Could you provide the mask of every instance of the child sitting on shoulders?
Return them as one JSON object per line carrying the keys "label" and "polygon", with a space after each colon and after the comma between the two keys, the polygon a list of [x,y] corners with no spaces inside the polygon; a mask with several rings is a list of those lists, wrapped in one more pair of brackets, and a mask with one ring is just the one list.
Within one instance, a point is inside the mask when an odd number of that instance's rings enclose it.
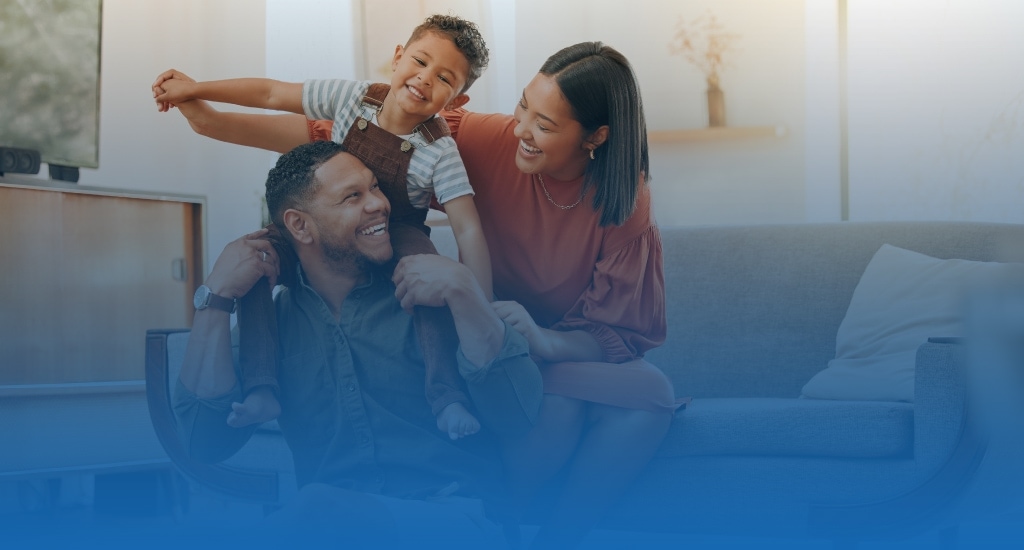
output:
{"label": "child sitting on shoulders", "polygon": [[[457,242],[460,258],[474,274],[486,297],[492,297],[490,258],[465,168],[444,120],[436,113],[461,107],[470,99],[465,93],[488,64],[488,50],[475,24],[454,16],[434,15],[415,28],[407,43],[394,49],[391,85],[341,80],[311,80],[304,83],[289,83],[259,78],[196,82],[174,69],[162,73],[153,84],[153,93],[161,112],[178,105],[188,118],[189,101],[198,99],[305,114],[309,120],[326,119],[334,121],[331,139],[342,144],[373,171],[392,208],[388,227],[396,260],[406,255],[436,253],[424,221],[432,197],[444,206]],[[238,427],[270,420],[280,415],[276,375],[277,353],[274,311],[268,284],[264,280],[239,300],[240,366],[245,402],[235,404],[227,423]],[[458,341],[447,308],[417,308],[413,316],[426,368],[426,394],[440,429],[454,439],[477,432],[481,426],[469,410],[471,405],[462,387],[454,358]],[[285,240],[274,239],[281,261],[280,281],[288,286],[297,282],[297,262],[288,262],[293,255]]]}

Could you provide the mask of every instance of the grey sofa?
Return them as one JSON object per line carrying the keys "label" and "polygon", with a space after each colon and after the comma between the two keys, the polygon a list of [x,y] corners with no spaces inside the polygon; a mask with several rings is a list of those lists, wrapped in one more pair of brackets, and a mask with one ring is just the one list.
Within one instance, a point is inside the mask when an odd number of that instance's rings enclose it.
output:
{"label": "grey sofa", "polygon": [[[662,228],[668,303],[669,332],[666,344],[646,356],[673,380],[678,395],[694,397],[688,408],[679,412],[657,456],[609,516],[604,527],[610,529],[838,539],[866,539],[904,535],[955,524],[989,448],[989,439],[970,422],[971,409],[964,381],[965,347],[949,333],[922,343],[917,356],[916,403],[832,401],[798,399],[802,386],[834,356],[836,334],[858,281],[872,255],[884,242],[944,259],[1005,260],[1005,243],[1024,242],[1024,226],[974,223],[914,223],[902,222],[734,227]],[[290,460],[282,438],[270,425],[224,467],[196,464],[184,455],[174,435],[167,403],[168,376],[173,380],[188,333],[169,331],[148,332],[147,373],[151,411],[166,449],[185,473],[222,492],[268,503],[280,502],[295,490]],[[435,232],[440,251],[451,253],[450,234]]]}

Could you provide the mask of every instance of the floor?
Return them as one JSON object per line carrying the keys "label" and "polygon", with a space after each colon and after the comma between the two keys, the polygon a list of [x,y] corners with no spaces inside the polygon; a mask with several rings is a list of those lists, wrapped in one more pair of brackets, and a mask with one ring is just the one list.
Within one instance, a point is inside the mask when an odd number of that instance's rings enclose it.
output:
{"label": "floor", "polygon": [[[91,480],[40,480],[13,484],[0,482],[0,549],[41,548],[159,548],[197,550],[204,548],[279,547],[264,540],[250,539],[243,545],[236,533],[254,533],[251,529],[263,517],[264,509],[261,505],[228,501],[190,487],[179,478],[161,473],[142,473],[97,477]],[[958,530],[956,544],[952,546],[937,533],[927,533],[909,540],[864,542],[857,545],[838,546],[829,541],[762,539],[736,537],[594,531],[581,546],[582,550],[628,549],[776,548],[802,550],[849,548],[880,550],[925,549],[1024,548],[1024,506],[988,521],[965,524]],[[230,521],[237,529],[214,529],[215,521]],[[523,540],[527,545],[537,528],[523,527]],[[179,490],[187,492],[187,506],[181,506],[182,500]]]}

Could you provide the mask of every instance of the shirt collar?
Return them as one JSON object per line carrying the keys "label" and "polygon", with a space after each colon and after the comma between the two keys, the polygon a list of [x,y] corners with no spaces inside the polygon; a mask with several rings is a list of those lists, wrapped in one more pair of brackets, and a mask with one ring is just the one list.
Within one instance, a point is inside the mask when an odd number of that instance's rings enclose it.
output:
{"label": "shirt collar", "polygon": [[[329,307],[321,296],[311,286],[300,263],[296,266],[299,282],[298,289],[299,300],[311,306],[323,316],[328,319],[334,320]],[[381,268],[370,270],[367,282],[356,286],[346,298],[346,301],[357,299],[366,292],[390,281]]]}

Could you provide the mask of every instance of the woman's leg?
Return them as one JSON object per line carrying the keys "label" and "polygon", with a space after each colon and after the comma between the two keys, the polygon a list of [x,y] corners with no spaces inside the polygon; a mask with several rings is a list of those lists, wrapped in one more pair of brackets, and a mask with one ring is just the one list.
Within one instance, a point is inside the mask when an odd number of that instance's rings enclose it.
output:
{"label": "woman's leg", "polygon": [[[567,479],[555,508],[535,540],[535,547],[571,547],[580,541],[639,474],[657,450],[665,436],[677,406],[671,381],[656,367],[640,358],[627,363],[613,364],[596,362],[551,364],[542,369],[545,390],[581,404],[581,423],[572,447],[556,467],[572,456]],[[542,443],[532,450],[539,461],[546,460],[553,450],[560,455],[566,451],[556,445],[545,449]],[[552,422],[556,427],[565,423],[564,419],[548,418],[541,421]],[[555,471],[537,471],[550,477]]]}
{"label": "woman's leg", "polygon": [[655,412],[588,403],[588,424],[570,468],[568,478],[558,502],[547,523],[542,527],[534,541],[534,548],[570,548],[579,543],[635,479],[654,455],[668,431],[672,418],[672,413],[664,411]]}
{"label": "woman's leg", "polygon": [[544,394],[534,427],[523,436],[503,439],[502,444],[502,458],[509,501],[508,519],[517,524],[522,514],[541,488],[546,483],[565,466],[579,443],[585,420],[586,404],[579,400],[551,394]]}

